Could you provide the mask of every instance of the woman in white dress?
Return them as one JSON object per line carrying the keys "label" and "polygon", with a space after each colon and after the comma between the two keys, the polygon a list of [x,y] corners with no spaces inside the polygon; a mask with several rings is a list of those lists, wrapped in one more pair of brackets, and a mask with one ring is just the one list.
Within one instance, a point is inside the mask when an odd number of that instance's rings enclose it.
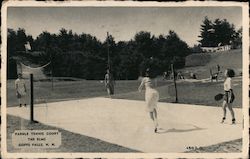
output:
{"label": "woman in white dress", "polygon": [[234,97],[232,85],[232,77],[234,77],[234,73],[235,74],[233,70],[229,69],[228,68],[225,72],[224,90],[225,91],[224,98],[222,105],[223,111],[223,117],[221,123],[225,123],[224,122],[226,119],[226,108],[227,106],[231,114],[232,118],[232,124],[235,124],[235,119],[234,112],[232,106],[233,100],[234,102]]}
{"label": "woman in white dress", "polygon": [[153,88],[152,81],[152,79],[150,77],[150,72],[148,68],[145,73],[145,77],[143,78],[141,83],[138,89],[140,93],[145,85],[146,92],[145,90],[145,98],[147,109],[148,113],[149,111],[150,116],[154,123],[155,129],[155,133],[157,133],[158,124],[157,115],[157,103],[159,99],[159,94],[157,90]]}
{"label": "woman in white dress", "polygon": [[19,108],[20,106],[21,108],[23,103],[25,107],[27,106],[26,103],[26,91],[27,93],[25,82],[23,78],[22,77],[22,73],[21,75],[19,72],[18,77],[15,81],[16,96],[17,96],[19,104]]}

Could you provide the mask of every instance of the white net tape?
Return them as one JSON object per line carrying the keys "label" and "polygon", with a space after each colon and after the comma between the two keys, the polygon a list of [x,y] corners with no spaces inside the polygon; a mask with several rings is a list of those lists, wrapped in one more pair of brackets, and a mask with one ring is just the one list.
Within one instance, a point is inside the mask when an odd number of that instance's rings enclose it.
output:
{"label": "white net tape", "polygon": [[35,80],[39,80],[48,79],[47,75],[45,74],[44,73],[45,66],[46,68],[51,62],[48,63],[42,66],[36,67],[31,67],[24,64],[20,62],[17,66],[17,72],[18,74],[22,74],[22,77],[26,79],[28,79],[30,77],[30,73],[31,75],[32,73]]}

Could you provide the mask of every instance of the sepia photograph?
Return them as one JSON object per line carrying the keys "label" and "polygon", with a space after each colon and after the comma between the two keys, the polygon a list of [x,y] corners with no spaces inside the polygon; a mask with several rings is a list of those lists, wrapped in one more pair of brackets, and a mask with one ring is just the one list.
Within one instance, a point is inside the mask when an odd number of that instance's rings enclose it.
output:
{"label": "sepia photograph", "polygon": [[248,130],[249,126],[248,108],[249,104],[248,90],[249,86],[249,21],[248,3],[226,2],[207,3],[195,2],[190,3],[128,2],[46,2],[8,2],[3,4],[2,11],[2,41],[1,52],[2,64],[1,83],[2,108],[1,115],[2,119],[1,144],[3,157],[106,157],[112,158],[141,157],[155,158],[160,157],[170,157],[174,158],[187,157],[225,157],[229,156],[239,158],[247,157],[249,140]]}

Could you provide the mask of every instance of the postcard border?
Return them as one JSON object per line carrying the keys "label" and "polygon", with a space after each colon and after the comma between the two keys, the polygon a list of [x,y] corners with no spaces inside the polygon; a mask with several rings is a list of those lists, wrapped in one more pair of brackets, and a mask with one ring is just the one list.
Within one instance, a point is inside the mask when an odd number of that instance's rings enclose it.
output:
{"label": "postcard border", "polygon": [[[10,158],[23,157],[33,158],[36,157],[50,157],[48,158],[57,157],[73,158],[81,157],[94,158],[98,157],[113,158],[154,158],[161,157],[180,158],[178,157],[195,158],[197,157],[202,158],[219,158],[223,157],[232,158],[248,157],[249,141],[249,98],[248,94],[249,88],[249,24],[249,10],[247,2],[180,2],[127,2],[95,1],[83,1],[57,2],[53,2],[15,1],[9,1],[3,3],[2,8],[2,23],[1,32],[2,36],[1,57],[2,58],[1,65],[2,70],[1,73],[1,83],[2,81],[1,94],[2,99],[1,114],[2,118],[1,131],[2,141],[1,139],[2,153],[2,157]],[[7,104],[6,86],[7,62],[7,7],[13,7],[19,7],[86,7],[90,6],[93,7],[161,7],[189,7],[194,6],[198,7],[205,6],[216,6],[220,7],[229,6],[237,6],[242,7],[243,29],[243,54],[242,58],[243,62],[243,84],[242,91],[243,105],[242,109],[244,118],[243,141],[242,153],[11,153],[7,152],[7,143],[6,126],[7,122],[6,118]]]}

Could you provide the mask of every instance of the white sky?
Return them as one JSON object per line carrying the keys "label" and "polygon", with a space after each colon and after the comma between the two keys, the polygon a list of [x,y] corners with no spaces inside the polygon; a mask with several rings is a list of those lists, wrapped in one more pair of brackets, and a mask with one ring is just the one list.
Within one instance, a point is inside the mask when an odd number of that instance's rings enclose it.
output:
{"label": "white sky", "polygon": [[194,44],[198,44],[197,40],[199,40],[198,35],[200,35],[200,26],[205,16],[212,20],[217,18],[222,19],[226,19],[235,25],[237,30],[242,24],[242,11],[240,7],[166,7],[162,8],[152,7],[138,7],[140,8],[132,7],[52,7],[48,8],[44,7],[8,7],[7,22],[8,27],[13,29],[22,28],[26,29],[26,34],[32,35],[34,39],[43,31],[47,31],[51,33],[58,33],[61,28],[70,29],[74,32],[81,34],[83,32],[96,36],[99,40],[103,41],[106,37],[106,33],[107,31],[114,37],[116,41],[124,40],[126,41],[132,39],[137,32],[142,31],[148,31],[157,36],[161,34],[167,35],[170,29],[175,31],[182,40],[186,41],[189,46],[193,46]]}

